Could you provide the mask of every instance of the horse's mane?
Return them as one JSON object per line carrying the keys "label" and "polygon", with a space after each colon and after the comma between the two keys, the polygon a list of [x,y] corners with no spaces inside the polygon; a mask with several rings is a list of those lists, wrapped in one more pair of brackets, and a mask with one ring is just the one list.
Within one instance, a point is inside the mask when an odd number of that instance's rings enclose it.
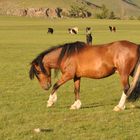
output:
{"label": "horse's mane", "polygon": [[64,56],[68,57],[75,53],[81,52],[80,51],[85,45],[85,43],[83,42],[76,41],[78,42],[68,43],[67,43],[63,45],[59,46],[60,47],[62,48],[61,52],[59,56],[58,61],[57,63],[60,64]]}
{"label": "horse's mane", "polygon": [[39,66],[42,72],[46,74],[47,74],[42,61],[45,55],[46,55],[51,52],[60,48],[62,48],[62,49],[59,56],[58,60],[57,62],[59,66],[64,56],[68,57],[75,53],[81,52],[80,51],[85,45],[85,43],[84,42],[76,41],[78,42],[67,43],[62,45],[56,46],[54,46],[50,48],[49,49],[44,51],[37,56],[31,63],[31,68],[29,74],[30,74],[30,78],[33,79],[35,74],[37,78],[37,72],[35,68],[34,64]]}

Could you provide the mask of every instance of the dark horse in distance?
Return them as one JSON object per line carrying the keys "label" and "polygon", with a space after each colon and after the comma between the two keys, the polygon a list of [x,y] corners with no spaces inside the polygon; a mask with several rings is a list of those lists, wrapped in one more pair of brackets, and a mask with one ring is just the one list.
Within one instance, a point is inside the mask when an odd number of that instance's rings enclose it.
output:
{"label": "dark horse in distance", "polygon": [[[116,111],[124,110],[125,104],[126,99],[135,100],[140,97],[140,49],[139,45],[133,43],[128,41],[117,41],[112,43],[101,45],[94,45],[94,46],[86,44],[82,42],[77,42],[60,45],[53,47],[45,51],[40,54],[31,62],[31,66],[29,74],[30,78],[32,79],[36,76],[42,88],[46,90],[50,89],[51,85],[51,69],[59,69],[62,74],[61,78],[53,85],[52,91],[49,97],[47,104],[48,107],[52,106],[56,102],[57,98],[56,92],[58,88],[69,80],[73,79],[74,83],[75,102],[71,105],[71,109],[78,109],[81,107],[81,103],[79,95],[80,89],[80,81],[81,77],[85,77],[97,79],[107,77],[113,74],[117,71],[120,76],[121,83],[123,87],[123,91],[122,96],[118,104],[114,109]],[[129,76],[133,76],[134,82],[136,84],[132,84],[132,89],[129,83]]]}

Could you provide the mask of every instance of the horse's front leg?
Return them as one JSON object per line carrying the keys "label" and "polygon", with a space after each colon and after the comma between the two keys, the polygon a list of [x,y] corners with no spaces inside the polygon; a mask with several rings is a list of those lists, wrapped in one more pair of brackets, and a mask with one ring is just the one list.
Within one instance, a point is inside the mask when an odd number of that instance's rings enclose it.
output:
{"label": "horse's front leg", "polygon": [[51,107],[57,100],[57,96],[56,92],[59,87],[69,80],[72,79],[71,75],[67,73],[65,74],[63,74],[60,80],[57,81],[54,85],[51,93],[47,102],[47,107]]}
{"label": "horse's front leg", "polygon": [[71,105],[70,109],[80,109],[81,107],[81,103],[79,95],[80,89],[80,77],[74,77],[74,90],[75,96],[75,100],[74,104]]}
{"label": "horse's front leg", "polygon": [[47,107],[51,107],[57,100],[57,95],[55,91],[52,95],[51,93],[47,102]]}

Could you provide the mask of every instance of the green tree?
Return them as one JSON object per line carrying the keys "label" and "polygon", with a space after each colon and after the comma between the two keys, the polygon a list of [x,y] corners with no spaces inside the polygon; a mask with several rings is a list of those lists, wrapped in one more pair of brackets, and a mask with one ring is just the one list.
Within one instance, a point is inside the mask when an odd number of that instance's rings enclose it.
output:
{"label": "green tree", "polygon": [[103,19],[107,19],[109,16],[109,11],[104,4],[103,4],[101,8],[101,12],[97,14],[96,15],[97,18]]}
{"label": "green tree", "polygon": [[116,19],[116,17],[113,11],[111,11],[109,17],[109,19]]}
{"label": "green tree", "polygon": [[109,10],[107,9],[105,5],[102,5],[102,18],[104,18],[104,19],[108,17]]}

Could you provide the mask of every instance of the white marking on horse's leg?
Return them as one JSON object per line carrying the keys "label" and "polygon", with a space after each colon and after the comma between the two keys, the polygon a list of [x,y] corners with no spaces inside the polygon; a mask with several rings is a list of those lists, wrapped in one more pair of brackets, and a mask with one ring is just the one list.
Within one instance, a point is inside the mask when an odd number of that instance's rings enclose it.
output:
{"label": "white marking on horse's leg", "polygon": [[114,107],[114,111],[120,111],[125,109],[125,104],[127,96],[126,96],[124,92],[123,93],[120,100],[118,105]]}
{"label": "white marking on horse's leg", "polygon": [[71,105],[70,109],[73,110],[82,108],[81,107],[81,101],[80,100],[76,100],[73,105]]}
{"label": "white marking on horse's leg", "polygon": [[47,102],[47,107],[51,107],[57,100],[57,96],[56,91],[52,96],[51,93]]}
{"label": "white marking on horse's leg", "polygon": [[123,92],[122,96],[121,97],[120,101],[118,105],[120,108],[125,109],[125,105],[126,99],[127,97],[125,93]]}

